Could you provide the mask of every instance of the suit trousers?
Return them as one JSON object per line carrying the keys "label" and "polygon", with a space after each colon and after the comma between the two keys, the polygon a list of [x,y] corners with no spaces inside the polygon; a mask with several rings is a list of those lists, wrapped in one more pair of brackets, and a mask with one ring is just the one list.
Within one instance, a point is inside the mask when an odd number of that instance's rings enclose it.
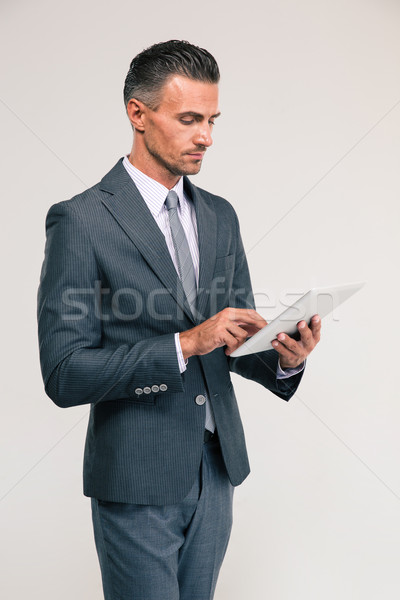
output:
{"label": "suit trousers", "polygon": [[204,444],[202,461],[198,476],[188,495],[178,504],[159,506],[109,502],[92,498],[92,513],[95,539],[101,570],[105,600],[212,600],[219,572],[229,540],[232,524],[233,487],[230,483],[222,457],[218,438],[214,437]]}

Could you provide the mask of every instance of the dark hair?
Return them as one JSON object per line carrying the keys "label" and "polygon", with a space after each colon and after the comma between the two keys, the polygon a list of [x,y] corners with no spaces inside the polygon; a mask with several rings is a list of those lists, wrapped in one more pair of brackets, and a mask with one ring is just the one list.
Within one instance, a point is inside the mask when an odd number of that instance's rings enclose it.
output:
{"label": "dark hair", "polygon": [[214,58],[207,50],[193,45],[186,41],[172,40],[156,44],[142,51],[132,61],[124,84],[124,101],[126,106],[131,98],[136,98],[155,111],[160,101],[161,90],[169,77],[175,75],[185,76],[192,79],[209,83],[218,83],[220,76],[218,65]]}

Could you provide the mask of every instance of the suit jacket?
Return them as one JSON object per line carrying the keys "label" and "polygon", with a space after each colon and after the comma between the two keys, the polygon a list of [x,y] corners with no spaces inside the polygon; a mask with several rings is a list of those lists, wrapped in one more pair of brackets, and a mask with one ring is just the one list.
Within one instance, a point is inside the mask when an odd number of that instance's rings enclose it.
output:
{"label": "suit jacket", "polygon": [[231,483],[239,485],[250,472],[241,420],[230,376],[231,370],[258,382],[287,401],[296,390],[302,374],[283,380],[276,380],[278,354],[274,350],[234,359],[226,356],[222,347],[206,355],[190,357],[185,373],[180,374],[173,333],[189,329],[227,306],[254,307],[251,284],[236,214],[227,201],[196,187],[185,177],[185,191],[194,203],[197,221],[200,258],[198,316],[192,316],[163,236],[139,192],[123,166],[121,158],[100,183],[69,200],[51,206],[46,221],[47,239],[38,297],[38,315],[41,367],[47,395],[60,407],[91,404],[84,458],[84,494],[104,500],[157,505],[176,503],[187,495],[195,479],[201,462],[206,408],[197,398],[206,393],[212,405],[224,460]]}

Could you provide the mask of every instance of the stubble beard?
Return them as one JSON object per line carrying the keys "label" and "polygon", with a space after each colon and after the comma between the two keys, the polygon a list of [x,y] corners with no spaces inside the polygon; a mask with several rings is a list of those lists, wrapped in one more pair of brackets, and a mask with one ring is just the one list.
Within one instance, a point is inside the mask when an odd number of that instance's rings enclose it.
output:
{"label": "stubble beard", "polygon": [[187,175],[193,175],[199,173],[202,164],[202,160],[193,161],[191,165],[185,165],[182,156],[182,161],[173,163],[169,161],[158,152],[156,148],[146,143],[147,150],[152,157],[165,169],[172,175],[181,177]]}

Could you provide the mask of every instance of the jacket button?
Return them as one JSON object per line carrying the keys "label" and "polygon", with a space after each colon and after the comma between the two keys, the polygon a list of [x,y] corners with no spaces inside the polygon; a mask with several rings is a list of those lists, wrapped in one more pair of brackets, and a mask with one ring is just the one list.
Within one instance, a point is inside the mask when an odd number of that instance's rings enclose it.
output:
{"label": "jacket button", "polygon": [[143,393],[143,389],[138,387],[138,388],[135,389],[135,394],[137,395],[141,395]]}
{"label": "jacket button", "polygon": [[195,399],[196,404],[200,406],[204,404],[206,401],[206,397],[203,395],[197,395]]}
{"label": "jacket button", "polygon": [[160,389],[158,385],[153,385],[151,389],[153,393],[156,393],[160,391]]}
{"label": "jacket button", "polygon": [[146,394],[150,394],[151,392],[151,388],[147,386],[143,388],[143,392]]}
{"label": "jacket button", "polygon": [[161,389],[159,390],[163,392],[167,391],[168,388],[166,384],[160,384],[159,389]]}

